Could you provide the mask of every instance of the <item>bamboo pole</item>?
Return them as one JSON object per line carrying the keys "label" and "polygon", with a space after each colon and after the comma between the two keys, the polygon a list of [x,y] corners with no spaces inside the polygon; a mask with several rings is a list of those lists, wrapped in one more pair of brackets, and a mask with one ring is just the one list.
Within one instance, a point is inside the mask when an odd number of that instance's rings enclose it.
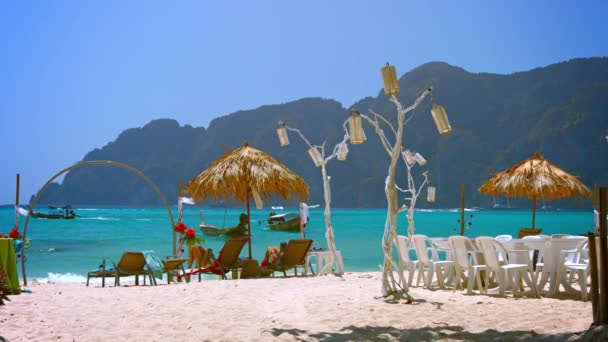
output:
{"label": "bamboo pole", "polygon": [[[158,187],[146,176],[138,170],[128,165],[113,161],[105,160],[96,160],[94,161],[89,161],[81,162],[60,171],[50,178],[36,194],[29,204],[29,211],[24,224],[23,235],[23,240],[27,242],[27,230],[29,221],[34,208],[41,195],[54,180],[63,174],[80,167],[91,165],[103,165],[119,167],[130,171],[143,179],[154,189],[161,199],[168,213],[171,225],[171,230],[173,231],[175,225],[171,209],[165,197]],[[23,285],[27,286],[26,268],[25,264],[26,258],[26,249],[23,247],[21,260],[22,266]]]}
{"label": "bamboo pole", "polygon": [[[177,258],[177,242],[175,229],[172,230],[173,248],[173,258]],[[181,201],[180,197],[182,196],[182,182],[178,180],[178,201]],[[178,224],[182,222],[182,217],[181,212],[179,206],[178,208]]]}
{"label": "bamboo pole", "polygon": [[600,263],[600,276],[601,280],[600,303],[600,323],[608,323],[608,274],[607,270],[608,264],[607,236],[606,217],[606,187],[600,187],[599,189],[600,223],[600,256],[601,254]]}
{"label": "bamboo pole", "polygon": [[465,186],[463,182],[461,185],[461,223],[460,235],[463,236],[464,236],[465,226]]}
{"label": "bamboo pole", "polygon": [[19,210],[18,212],[19,204],[20,182],[20,175],[18,174],[16,174],[16,190],[15,209],[15,228],[19,229]]}
{"label": "bamboo pole", "polygon": [[532,229],[535,229],[535,225],[536,211],[537,199],[535,196],[533,199],[533,205],[532,222]]}
{"label": "bamboo pole", "polygon": [[597,259],[596,237],[594,233],[589,233],[587,234],[590,257],[589,261],[590,269],[591,285],[591,289],[590,293],[592,304],[593,321],[593,325],[599,324],[599,313],[598,309],[599,301],[598,270],[597,268],[598,264]]}
{"label": "bamboo pole", "polygon": [[249,256],[249,260],[252,260],[252,256],[251,237],[251,226],[250,207],[250,191],[251,193],[249,186],[247,186],[247,212],[248,232],[248,237],[249,239],[248,244]]}

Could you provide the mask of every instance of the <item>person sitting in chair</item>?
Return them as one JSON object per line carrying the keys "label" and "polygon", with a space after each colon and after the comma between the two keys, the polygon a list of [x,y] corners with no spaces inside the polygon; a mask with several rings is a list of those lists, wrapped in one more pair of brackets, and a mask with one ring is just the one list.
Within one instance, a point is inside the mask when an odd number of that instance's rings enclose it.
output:
{"label": "person sitting in chair", "polygon": [[263,268],[274,263],[278,258],[281,252],[279,247],[274,246],[269,246],[262,261],[259,268]]}

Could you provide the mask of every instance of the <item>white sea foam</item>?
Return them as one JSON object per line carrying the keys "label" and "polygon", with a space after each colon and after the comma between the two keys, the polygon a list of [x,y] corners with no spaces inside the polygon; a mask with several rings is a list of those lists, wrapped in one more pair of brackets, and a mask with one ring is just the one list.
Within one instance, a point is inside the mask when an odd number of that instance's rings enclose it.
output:
{"label": "white sea foam", "polygon": [[46,278],[35,278],[31,281],[42,283],[69,283],[86,282],[86,277],[82,275],[73,273],[64,273],[66,274],[58,273],[48,273]]}
{"label": "white sea foam", "polygon": [[121,219],[115,218],[111,218],[100,216],[96,217],[83,217],[78,219],[87,220],[97,220],[114,221],[118,221]]}
{"label": "white sea foam", "polygon": [[79,208],[76,210],[81,211],[96,211],[101,210],[103,209],[93,208]]}
{"label": "white sea foam", "polygon": [[137,219],[135,220],[137,221],[151,221],[151,219],[139,218]]}

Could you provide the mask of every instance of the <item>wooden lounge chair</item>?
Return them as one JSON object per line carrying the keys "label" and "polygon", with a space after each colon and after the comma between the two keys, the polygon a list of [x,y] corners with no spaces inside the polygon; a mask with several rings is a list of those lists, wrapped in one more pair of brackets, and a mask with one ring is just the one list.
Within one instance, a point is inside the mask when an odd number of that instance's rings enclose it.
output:
{"label": "wooden lounge chair", "polygon": [[106,268],[107,264],[105,258],[102,262],[99,269],[87,273],[87,286],[88,286],[90,278],[97,277],[102,277],[102,287],[105,287],[105,277],[113,277],[115,280],[115,286],[120,286],[120,277],[135,276],[135,285],[139,285],[139,275],[144,275],[144,286],[145,284],[145,276],[149,276],[151,285],[157,285],[152,271],[147,264],[143,252],[124,252],[118,264],[116,264],[110,260],[113,264],[113,268]]}
{"label": "wooden lounge chair", "polygon": [[99,269],[91,271],[87,273],[87,279],[86,286],[89,286],[89,282],[90,278],[102,278],[102,287],[105,287],[105,279],[106,277],[115,278],[116,274],[113,268],[109,269],[106,268],[106,260],[105,257],[99,267]]}
{"label": "wooden lounge chair", "polygon": [[199,275],[199,282],[201,279],[201,274],[213,274],[220,275],[222,279],[226,279],[226,274],[232,270],[238,270],[241,266],[241,262],[239,256],[245,244],[249,241],[249,237],[232,237],[224,243],[224,245],[220,251],[218,256],[216,259],[210,249],[211,253],[210,258],[212,262],[211,266],[203,267],[198,267],[187,272],[178,275],[178,280],[185,276],[188,277],[197,274]]}
{"label": "wooden lounge chair", "polygon": [[183,267],[184,262],[188,260],[188,259],[181,258],[179,259],[167,259],[162,261],[163,263],[163,268],[162,272],[167,274],[167,283],[170,284],[171,280],[174,275],[177,276],[179,273],[179,271],[185,273],[184,266]]}
{"label": "wooden lounge chair", "polygon": [[115,286],[120,286],[120,277],[135,276],[135,286],[139,285],[139,275],[144,275],[144,286],[145,284],[145,276],[149,276],[151,285],[157,285],[152,271],[146,262],[145,255],[141,252],[124,252],[119,262],[115,266],[114,268],[116,272],[115,282]]}
{"label": "wooden lounge chair", "polygon": [[305,258],[314,240],[306,239],[297,240],[289,240],[285,249],[274,263],[267,266],[261,269],[261,275],[266,276],[271,275],[275,272],[283,272],[283,274],[286,278],[286,271],[294,268],[294,275],[297,276],[297,267],[303,266],[305,263]]}

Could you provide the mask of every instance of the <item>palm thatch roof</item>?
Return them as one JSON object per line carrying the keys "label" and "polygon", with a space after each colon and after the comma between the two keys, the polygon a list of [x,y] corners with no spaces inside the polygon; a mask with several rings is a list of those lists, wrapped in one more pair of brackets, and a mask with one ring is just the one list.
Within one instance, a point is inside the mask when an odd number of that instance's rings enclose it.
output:
{"label": "palm thatch roof", "polygon": [[195,200],[201,200],[208,197],[218,200],[227,200],[232,197],[243,203],[247,202],[249,193],[262,199],[266,199],[272,193],[276,193],[288,202],[296,194],[302,202],[309,198],[309,187],[303,179],[280,162],[263,152],[250,146],[246,141],[243,146],[226,154],[215,161],[205,170],[186,184],[185,190],[190,193]]}
{"label": "palm thatch roof", "polygon": [[479,188],[480,193],[494,196],[501,195],[505,195],[509,197],[521,197],[525,196],[531,199],[542,198],[549,200],[564,198],[570,198],[591,197],[591,192],[579,179],[555,165],[546,160],[537,152],[534,156],[519,163],[513,167],[498,173]]}

